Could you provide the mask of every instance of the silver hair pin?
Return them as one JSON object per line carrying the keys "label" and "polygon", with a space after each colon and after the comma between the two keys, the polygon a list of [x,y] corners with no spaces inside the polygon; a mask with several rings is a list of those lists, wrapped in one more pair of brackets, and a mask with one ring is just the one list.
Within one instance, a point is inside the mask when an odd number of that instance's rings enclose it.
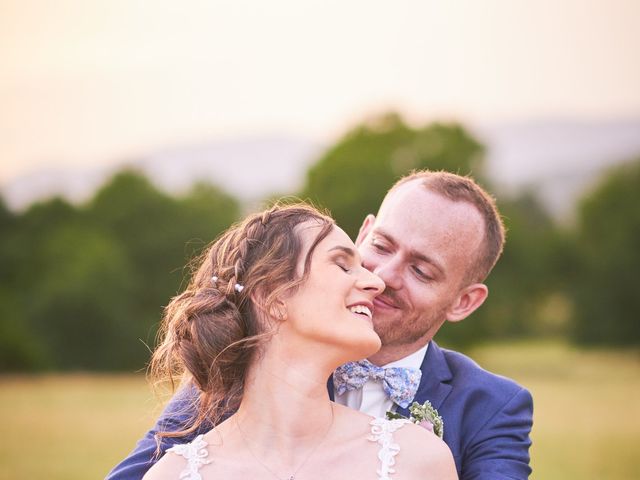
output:
{"label": "silver hair pin", "polygon": [[218,277],[214,275],[214,276],[211,277],[211,282],[215,285],[217,284],[218,278]]}
{"label": "silver hair pin", "polygon": [[235,291],[239,293],[243,292],[244,286],[238,283],[236,283],[234,287]]}

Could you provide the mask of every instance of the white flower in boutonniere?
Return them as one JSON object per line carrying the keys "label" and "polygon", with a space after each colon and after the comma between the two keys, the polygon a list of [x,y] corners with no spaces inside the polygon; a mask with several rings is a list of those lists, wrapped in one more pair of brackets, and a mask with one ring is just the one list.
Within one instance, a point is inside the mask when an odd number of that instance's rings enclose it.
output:
{"label": "white flower in boutonniere", "polygon": [[[415,402],[409,407],[410,416],[408,420],[431,431],[442,439],[444,432],[444,423],[442,418],[437,411],[428,400],[423,405]],[[402,415],[391,411],[387,411],[386,414],[387,419],[396,419],[407,418]]]}

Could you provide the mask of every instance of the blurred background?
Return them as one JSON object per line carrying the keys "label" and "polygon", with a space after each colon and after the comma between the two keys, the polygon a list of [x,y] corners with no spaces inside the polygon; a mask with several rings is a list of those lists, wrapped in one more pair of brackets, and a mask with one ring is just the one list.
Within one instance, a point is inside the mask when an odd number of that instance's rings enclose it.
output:
{"label": "blurred background", "polygon": [[0,480],[35,475],[56,479],[100,477],[125,456],[157,416],[159,405],[143,376],[163,306],[186,284],[185,264],[228,225],[275,198],[292,194],[328,208],[352,237],[366,214],[375,212],[388,187],[399,177],[415,168],[443,169],[473,176],[495,195],[509,231],[505,252],[488,281],[491,294],[484,306],[464,322],[445,326],[436,337],[440,344],[468,353],[484,367],[512,377],[532,391],[536,407],[532,451],[533,478],[640,479],[637,449],[640,438],[640,61],[640,3],[634,0],[558,1],[362,1],[202,1],[62,0],[55,2],[0,0],[0,423]]}

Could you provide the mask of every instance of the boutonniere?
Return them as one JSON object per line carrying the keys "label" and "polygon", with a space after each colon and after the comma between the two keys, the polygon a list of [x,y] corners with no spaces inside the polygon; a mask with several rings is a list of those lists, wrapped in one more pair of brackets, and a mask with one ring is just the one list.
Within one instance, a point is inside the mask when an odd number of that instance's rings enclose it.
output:
{"label": "boutonniere", "polygon": [[[429,430],[442,439],[444,432],[444,423],[442,418],[437,411],[428,400],[423,405],[419,404],[418,402],[414,402],[409,408],[410,416],[408,420]],[[386,414],[387,419],[406,419],[408,418],[398,413],[387,411]]]}

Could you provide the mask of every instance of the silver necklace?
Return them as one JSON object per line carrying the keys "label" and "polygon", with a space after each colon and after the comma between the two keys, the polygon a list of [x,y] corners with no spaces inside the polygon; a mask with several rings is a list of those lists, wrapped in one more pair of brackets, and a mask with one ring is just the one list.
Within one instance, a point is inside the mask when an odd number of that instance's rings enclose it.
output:
{"label": "silver necklace", "polygon": [[[326,431],[316,445],[311,449],[307,455],[294,471],[287,477],[284,480],[295,480],[297,474],[300,470],[307,462],[327,437],[330,430],[331,430],[334,420],[334,416],[333,405],[331,405],[331,421]],[[240,426],[236,415],[234,419],[242,440],[242,441],[253,458],[268,472],[275,478],[282,480],[284,479],[279,474],[275,472],[258,457],[252,450]]]}

